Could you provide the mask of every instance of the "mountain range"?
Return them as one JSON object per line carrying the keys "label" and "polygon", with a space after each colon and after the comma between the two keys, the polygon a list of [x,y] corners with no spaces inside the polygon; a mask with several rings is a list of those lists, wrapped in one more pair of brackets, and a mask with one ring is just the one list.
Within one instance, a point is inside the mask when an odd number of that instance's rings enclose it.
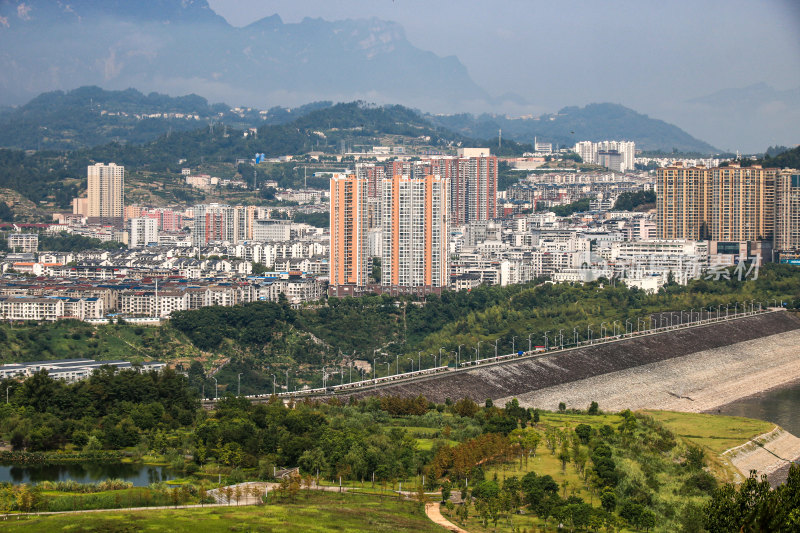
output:
{"label": "mountain range", "polygon": [[42,92],[95,84],[111,89],[134,88],[178,94],[197,93],[213,99],[266,108],[276,102],[286,105],[297,105],[316,100],[323,91],[330,100],[347,101],[358,99],[381,103],[399,102],[425,108],[447,110],[457,103],[459,110],[472,100],[486,100],[488,96],[472,79],[456,57],[440,57],[409,44],[401,25],[376,19],[335,21],[307,18],[298,23],[284,24],[278,15],[267,17],[242,28],[233,27],[211,10],[205,0],[149,0],[141,3],[122,0],[8,0],[0,3],[0,99],[0,104],[19,104]]}
{"label": "mountain range", "polygon": [[[265,110],[234,108],[226,104],[209,104],[206,99],[194,94],[174,98],[158,93],[144,94],[134,89],[109,91],[94,87],[82,87],[68,92],[54,91],[43,93],[24,105],[0,111],[0,147],[23,149],[68,150],[88,148],[112,142],[142,144],[168,133],[194,130],[212,124],[220,124],[238,130],[249,128],[292,123],[308,131],[326,131],[325,145],[338,151],[338,144],[329,145],[341,132],[329,131],[335,125],[345,128],[354,128],[367,120],[364,110],[369,104],[336,106],[330,101],[316,102],[293,108],[275,107]],[[530,145],[535,138],[562,146],[572,146],[578,140],[626,139],[635,141],[640,149],[649,150],[714,153],[714,147],[665,122],[653,119],[617,104],[593,104],[582,108],[574,107],[562,109],[558,113],[534,117],[511,118],[501,115],[435,115],[400,106],[376,106],[387,111],[371,121],[361,135],[361,142],[368,131],[378,139],[383,133],[415,137],[423,134],[443,138],[448,142],[469,143],[492,138],[494,147],[501,129],[503,141],[513,140]],[[354,115],[347,124],[341,123],[343,109]],[[352,138],[338,139],[352,145],[357,135]]]}

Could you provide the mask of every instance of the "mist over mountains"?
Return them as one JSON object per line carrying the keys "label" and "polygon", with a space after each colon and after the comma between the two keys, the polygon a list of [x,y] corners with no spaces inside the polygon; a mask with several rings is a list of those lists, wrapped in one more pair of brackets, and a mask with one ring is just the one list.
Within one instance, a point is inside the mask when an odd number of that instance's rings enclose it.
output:
{"label": "mist over mountains", "polygon": [[297,105],[324,98],[342,101],[361,99],[379,103],[397,102],[436,110],[467,110],[471,101],[487,100],[488,96],[469,76],[464,66],[454,57],[443,58],[410,45],[400,25],[375,19],[330,22],[308,18],[297,24],[284,24],[277,15],[259,20],[243,28],[235,28],[211,10],[205,0],[167,0],[132,2],[125,0],[13,0],[0,4],[0,69],[5,73],[0,79],[0,104],[20,104],[42,92],[96,84],[108,89],[134,88],[176,94],[199,93],[212,100],[267,108],[276,104]]}
{"label": "mist over mountains", "polygon": [[[0,106],[24,104],[41,93],[93,85],[112,90],[134,88],[147,94],[152,91],[173,95],[198,94],[213,102],[269,109],[280,105],[293,107],[320,100],[344,102],[358,100],[380,104],[399,104],[433,114],[477,113],[468,135],[486,137],[502,128],[507,137],[527,141],[536,133],[562,143],[587,134],[574,129],[583,120],[570,110],[570,121],[557,118],[558,124],[535,124],[527,119],[513,120],[496,113],[512,110],[524,116],[526,109],[542,108],[535,93],[520,95],[514,86],[498,98],[487,93],[456,56],[442,57],[411,44],[401,25],[374,18],[332,21],[308,18],[296,23],[284,23],[278,15],[268,16],[242,27],[235,27],[209,7],[207,0],[6,0],[0,3]],[[684,150],[707,152],[743,148],[758,152],[770,145],[792,145],[798,129],[797,91],[778,91],[764,84],[739,90],[728,90],[685,102],[653,102],[649,114],[667,119],[710,143],[700,141],[685,132],[665,134],[663,123],[648,141],[638,141],[645,149]],[[634,137],[643,134],[638,127],[617,129],[613,118],[606,136]],[[502,79],[504,72],[487,64],[486,75]],[[587,105],[591,115],[609,115]],[[561,117],[562,111],[545,116]]]}

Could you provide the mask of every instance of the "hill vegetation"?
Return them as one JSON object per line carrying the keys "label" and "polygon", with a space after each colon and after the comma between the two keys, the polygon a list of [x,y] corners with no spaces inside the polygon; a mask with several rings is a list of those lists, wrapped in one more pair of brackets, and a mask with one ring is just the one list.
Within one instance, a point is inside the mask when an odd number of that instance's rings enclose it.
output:
{"label": "hill vegetation", "polygon": [[[69,385],[40,372],[20,383],[5,380],[0,386],[12,386],[9,403],[0,405],[0,434],[14,449],[3,453],[3,460],[44,463],[65,458],[119,457],[122,452],[138,457],[168,457],[172,468],[184,474],[179,487],[171,490],[156,484],[133,495],[124,483],[85,488],[79,485],[0,486],[0,506],[9,511],[38,511],[90,507],[105,500],[112,507],[131,506],[136,498],[148,504],[207,500],[207,477],[225,477],[225,484],[274,479],[275,467],[299,466],[299,474],[271,493],[271,502],[295,502],[302,486],[342,484],[356,490],[386,494],[400,485],[416,495],[412,509],[430,497],[426,492],[439,491],[447,503],[450,493],[460,493],[463,504],[444,503],[443,511],[472,531],[552,530],[565,523],[574,531],[594,531],[601,527],[664,531],[688,530],[732,531],[755,517],[739,510],[744,505],[771,519],[792,520],[791,511],[800,493],[800,468],[791,470],[788,483],[771,496],[767,486],[748,482],[754,491],[723,486],[707,469],[710,451],[677,434],[648,413],[603,413],[595,402],[583,410],[551,412],[521,408],[515,399],[499,407],[488,401],[482,407],[467,398],[436,405],[423,398],[370,398],[345,405],[334,399],[327,403],[308,402],[286,405],[275,397],[261,405],[227,394],[210,412],[200,408],[192,380],[174,372],[148,373],[107,368],[96,371],[88,380]],[[683,429],[706,423],[709,415],[670,413],[671,419]],[[716,429],[726,436],[742,419],[714,416]],[[116,497],[74,499],[74,495],[95,491],[118,491]],[[761,426],[755,425],[734,444],[753,438]],[[239,502],[244,493],[231,490],[226,500]]]}
{"label": "hill vegetation", "polygon": [[471,291],[445,292],[440,296],[429,296],[424,304],[410,297],[370,296],[329,300],[294,309],[285,302],[256,302],[234,307],[209,307],[175,313],[168,324],[155,328],[118,324],[96,327],[78,322],[0,326],[0,362],[85,355],[104,359],[134,357],[176,361],[188,368],[193,359],[200,357],[207,365],[191,365],[199,389],[204,382],[206,392],[213,391],[214,382],[205,373],[212,364],[228,363],[214,377],[229,390],[237,385],[237,373],[242,372],[242,391],[249,394],[272,392],[272,373],[277,376],[277,388],[285,387],[287,378],[292,389],[306,385],[321,386],[321,368],[326,365],[335,383],[359,378],[358,369],[347,366],[354,360],[378,361],[377,375],[386,374],[385,361],[402,370],[422,367],[433,365],[433,355],[442,352],[441,363],[454,362],[460,344],[465,358],[482,342],[481,355],[489,354],[497,340],[499,354],[526,347],[529,334],[534,345],[544,345],[544,332],[558,330],[585,332],[588,324],[617,321],[621,324],[657,312],[731,304],[753,299],[771,306],[777,298],[793,308],[800,307],[800,271],[788,265],[764,265],[757,280],[740,282],[734,274],[730,280],[697,279],[686,286],[671,284],[656,295],[625,287],[622,283],[540,284],[477,287]]}
{"label": "hill vegetation", "polygon": [[437,115],[429,117],[434,123],[448,128],[464,136],[481,138],[494,137],[501,128],[504,138],[529,141],[536,137],[543,142],[551,142],[556,146],[571,148],[579,141],[631,140],[636,142],[637,148],[645,150],[659,150],[702,153],[707,154],[719,152],[715,147],[693,137],[678,127],[660,120],[654,119],[617,104],[597,103],[582,107],[566,107],[553,114],[547,114],[533,118],[510,118],[503,116],[486,114],[475,116],[467,114],[451,115]]}

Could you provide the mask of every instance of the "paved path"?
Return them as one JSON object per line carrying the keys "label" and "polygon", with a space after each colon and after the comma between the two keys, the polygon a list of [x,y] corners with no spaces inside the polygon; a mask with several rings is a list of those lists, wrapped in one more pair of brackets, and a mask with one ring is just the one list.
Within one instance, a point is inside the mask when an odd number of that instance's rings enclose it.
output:
{"label": "paved path", "polygon": [[425,512],[429,519],[438,525],[446,529],[455,533],[470,533],[467,531],[457,526],[446,519],[440,512],[440,506],[438,502],[430,502],[425,505]]}
{"label": "paved path", "polygon": [[[7,520],[15,517],[52,515],[84,513],[146,511],[159,510],[194,509],[208,507],[217,507],[257,505],[261,503],[261,495],[275,491],[280,487],[280,483],[262,482],[246,482],[240,484],[228,486],[234,491],[229,502],[224,492],[227,487],[221,487],[209,490],[208,496],[214,498],[217,503],[211,504],[198,504],[171,506],[164,506],[142,507],[110,509],[100,509],[69,511],[29,513],[20,513],[0,515],[0,520]],[[441,514],[438,502],[432,503],[428,502],[425,506],[426,516],[435,523],[448,530],[457,533],[469,533],[469,532],[451,523]],[[357,488],[330,486],[320,486],[313,484],[310,489],[331,492],[360,492]],[[414,499],[416,493],[408,491],[403,491],[399,494],[406,499]],[[237,487],[241,489],[240,498],[237,502],[234,494]],[[434,496],[439,493],[428,493],[429,496]],[[304,488],[300,490],[308,490]]]}

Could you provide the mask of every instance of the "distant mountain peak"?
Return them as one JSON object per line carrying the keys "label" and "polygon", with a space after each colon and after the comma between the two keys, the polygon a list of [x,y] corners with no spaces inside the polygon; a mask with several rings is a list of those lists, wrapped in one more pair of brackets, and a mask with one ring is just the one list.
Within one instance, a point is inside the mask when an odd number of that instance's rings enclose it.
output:
{"label": "distant mountain peak", "polygon": [[0,0],[0,69],[4,74],[0,79],[0,103],[21,103],[42,92],[96,84],[111,89],[136,88],[174,94],[197,92],[213,99],[266,108],[276,105],[298,105],[309,101],[366,99],[381,103],[398,102],[414,106],[455,110],[462,107],[459,102],[489,101],[488,94],[473,81],[466,69],[455,57],[442,58],[411,45],[401,24],[375,18],[332,21],[308,17],[297,23],[286,23],[276,14],[241,28],[231,26],[211,9],[206,0]]}

